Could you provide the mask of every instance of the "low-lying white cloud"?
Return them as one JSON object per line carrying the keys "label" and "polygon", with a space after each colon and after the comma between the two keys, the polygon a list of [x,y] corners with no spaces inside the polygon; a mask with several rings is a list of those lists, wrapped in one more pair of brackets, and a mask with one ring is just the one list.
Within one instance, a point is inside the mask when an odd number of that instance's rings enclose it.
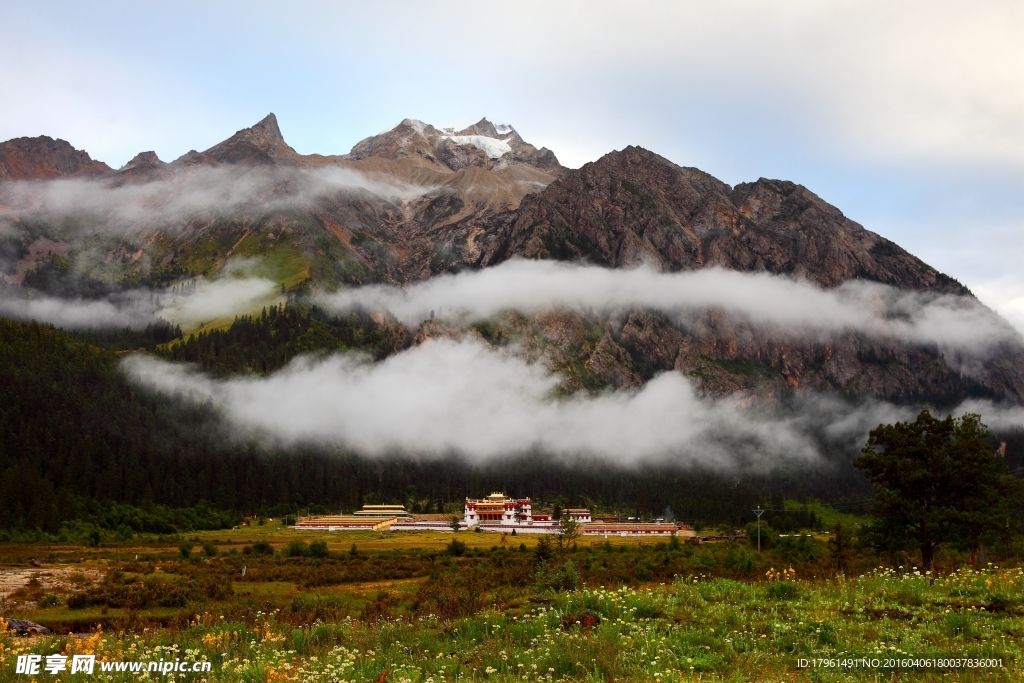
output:
{"label": "low-lying white cloud", "polygon": [[0,316],[27,321],[32,320],[68,329],[94,329],[128,327],[140,328],[158,320],[159,304],[152,300],[148,292],[135,291],[103,299],[69,299],[45,296],[0,297]]}
{"label": "low-lying white cloud", "polygon": [[277,286],[272,280],[256,277],[226,277],[209,281],[202,279],[160,291],[134,290],[119,292],[97,299],[56,297],[6,288],[7,296],[0,296],[0,316],[26,321],[33,320],[68,329],[98,329],[124,327],[139,328],[163,320],[187,329],[211,321],[254,310],[261,305],[276,303]]}
{"label": "low-lying white cloud", "polygon": [[[540,366],[472,341],[432,340],[375,364],[356,354],[339,354],[324,358],[300,358],[270,377],[214,380],[190,368],[138,355],[124,360],[124,369],[137,383],[161,393],[219,405],[234,426],[285,443],[320,444],[347,447],[365,455],[459,456],[480,461],[537,451],[554,457],[595,456],[620,464],[654,462],[721,469],[767,469],[783,463],[822,465],[821,437],[847,448],[861,444],[870,429],[882,422],[912,419],[916,410],[871,400],[854,405],[831,396],[809,396],[785,413],[747,407],[737,398],[715,400],[698,397],[686,376],[673,372],[660,375],[638,390],[556,399],[557,377]],[[1005,414],[1023,424],[1024,415]]]}
{"label": "low-lying white cloud", "polygon": [[0,183],[0,223],[10,232],[15,220],[37,219],[52,222],[73,222],[76,228],[122,233],[153,229],[170,229],[185,221],[216,216],[257,215],[269,210],[302,208],[346,191],[365,190],[389,201],[404,201],[428,192],[431,188],[372,178],[358,171],[340,166],[327,166],[313,169],[251,166],[198,166],[168,169],[167,175],[145,182],[122,182],[117,178],[84,179],[79,178]]}
{"label": "low-lying white cloud", "polygon": [[160,316],[171,322],[186,327],[192,326],[241,313],[251,309],[274,295],[278,286],[271,280],[263,278],[229,278],[210,281],[199,280],[195,288],[181,293],[168,293],[161,297]]}
{"label": "low-lying white cloud", "polygon": [[[617,392],[595,397],[553,398],[559,379],[538,365],[492,350],[477,342],[430,341],[375,365],[354,354],[338,354],[325,359],[300,359],[268,378],[215,381],[189,369],[138,355],[125,361],[126,370],[138,382],[156,390],[220,404],[234,424],[290,443],[307,442],[343,445],[369,455],[400,453],[441,456],[454,453],[473,458],[485,459],[537,450],[561,455],[590,454],[625,463],[646,459],[670,459],[679,463],[731,467],[746,448],[762,449],[790,459],[807,460],[814,458],[814,447],[784,422],[743,419],[734,400],[711,402],[698,398],[687,379],[676,373],[659,376],[637,392]],[[722,442],[734,442],[741,453],[732,453]]]}
{"label": "low-lying white cloud", "polygon": [[1018,332],[974,298],[902,290],[876,283],[853,280],[833,289],[824,289],[808,281],[764,273],[745,273],[714,268],[680,273],[661,273],[648,268],[624,270],[547,261],[513,260],[485,270],[440,276],[405,289],[389,286],[366,286],[318,296],[318,302],[334,311],[360,307],[389,312],[408,325],[415,325],[433,315],[460,315],[483,320],[508,309],[533,314],[556,306],[605,311],[636,306],[662,311],[685,321],[706,308],[719,309],[797,337],[854,331],[871,335],[980,351],[998,343],[1022,341]]}

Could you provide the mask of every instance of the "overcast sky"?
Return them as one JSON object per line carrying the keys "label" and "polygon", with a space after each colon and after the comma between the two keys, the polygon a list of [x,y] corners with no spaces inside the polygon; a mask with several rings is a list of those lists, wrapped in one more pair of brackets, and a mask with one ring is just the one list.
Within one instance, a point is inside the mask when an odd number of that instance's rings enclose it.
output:
{"label": "overcast sky", "polygon": [[697,166],[731,184],[767,177],[790,179],[805,185],[855,219],[965,283],[1024,330],[1024,2],[806,2],[519,2],[91,3],[0,0],[0,93],[0,139],[43,134],[63,138],[116,168],[139,151],[154,149],[164,160],[214,144],[274,111],[287,141],[301,153],[345,153],[357,141],[411,117],[437,124],[488,118],[513,124],[528,141],[551,148],[566,165],[578,166],[629,144],[645,146],[682,165]]}

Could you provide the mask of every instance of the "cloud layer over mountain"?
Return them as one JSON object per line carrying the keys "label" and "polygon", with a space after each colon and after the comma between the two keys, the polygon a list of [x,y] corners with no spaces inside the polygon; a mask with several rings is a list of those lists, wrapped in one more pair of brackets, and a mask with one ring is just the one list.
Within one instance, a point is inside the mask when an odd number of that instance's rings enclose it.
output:
{"label": "cloud layer over mountain", "polygon": [[850,331],[981,352],[996,344],[1021,341],[1019,333],[974,298],[905,291],[875,283],[854,280],[829,291],[803,280],[764,273],[749,273],[711,269],[679,273],[661,273],[648,269],[618,270],[548,261],[514,260],[481,271],[439,276],[405,289],[387,286],[367,286],[319,296],[318,302],[335,311],[358,307],[390,312],[410,327],[434,315],[465,316],[473,320],[486,319],[511,308],[528,314],[559,306],[605,311],[634,306],[657,310],[673,315],[684,324],[703,309],[712,308],[744,317],[755,324],[771,326],[784,335],[813,337]]}
{"label": "cloud layer over mountain", "polygon": [[[697,396],[687,378],[676,372],[660,375],[637,391],[617,391],[594,396],[555,397],[558,379],[541,367],[473,341],[432,340],[375,364],[356,354],[338,354],[323,359],[301,358],[269,377],[214,380],[186,367],[136,355],[124,361],[125,371],[140,385],[165,394],[220,406],[230,423],[246,434],[255,432],[283,444],[305,443],[349,448],[366,455],[460,456],[481,461],[535,451],[558,457],[596,456],[621,465],[654,462],[719,469],[762,471],[788,463],[825,467],[824,449],[848,451],[861,445],[868,431],[881,422],[912,419],[916,409],[869,400],[853,404],[829,395],[804,396],[782,411],[747,406],[740,396],[715,401]],[[1024,424],[1024,416],[1018,408],[1003,409],[981,401],[966,405],[1001,426]]]}
{"label": "cloud layer over mountain", "polygon": [[[595,455],[624,464],[653,459],[723,468],[764,459],[815,462],[817,451],[801,427],[806,421],[819,419],[833,407],[822,403],[815,414],[783,419],[758,418],[753,412],[741,410],[738,400],[708,401],[696,396],[688,380],[676,372],[660,376],[636,392],[616,392],[594,397],[554,398],[558,378],[511,355],[495,352],[478,342],[430,341],[375,365],[356,355],[339,354],[322,360],[301,359],[266,379],[236,379],[217,382],[186,368],[139,356],[125,360],[125,368],[138,383],[162,392],[221,405],[232,424],[290,443],[318,443],[345,446],[370,455],[398,453],[439,456],[454,454],[483,459],[536,451],[568,456],[579,454]],[[836,421],[834,425],[840,436],[851,428]]]}
{"label": "cloud layer over mountain", "polygon": [[121,234],[156,228],[174,230],[190,219],[243,215],[290,208],[301,208],[343,192],[367,191],[391,201],[408,199],[427,192],[430,188],[374,179],[352,169],[336,166],[308,169],[240,165],[212,167],[177,168],[163,176],[141,183],[99,179],[77,178],[0,184],[0,231],[16,233],[15,220],[40,220],[58,224],[73,223],[77,228],[93,229]]}
{"label": "cloud layer over mountain", "polygon": [[160,320],[165,320],[187,329],[203,323],[249,311],[255,306],[273,296],[277,288],[274,282],[263,278],[253,277],[238,278],[226,277],[214,281],[198,280],[193,287],[172,291],[129,290],[98,299],[52,297],[35,293],[31,297],[18,292],[16,296],[0,296],[0,315],[24,321],[34,320],[68,329],[98,329],[128,327],[138,329]]}

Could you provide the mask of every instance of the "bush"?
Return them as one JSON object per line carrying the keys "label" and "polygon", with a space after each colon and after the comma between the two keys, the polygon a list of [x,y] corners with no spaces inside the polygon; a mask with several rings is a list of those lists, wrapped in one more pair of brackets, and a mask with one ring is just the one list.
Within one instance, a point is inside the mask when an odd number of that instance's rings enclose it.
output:
{"label": "bush", "polygon": [[295,539],[290,542],[285,550],[285,554],[289,557],[302,557],[309,554],[309,548],[305,542],[299,539]]}
{"label": "bush", "polygon": [[217,556],[218,550],[216,546],[211,542],[208,541],[203,544],[203,550],[205,555],[210,558]]}
{"label": "bush", "polygon": [[717,562],[712,552],[706,548],[702,548],[691,560],[691,562],[695,567],[704,569],[713,570],[717,568]]}
{"label": "bush", "polygon": [[181,576],[162,573],[128,577],[119,571],[109,572],[102,582],[84,591],[73,594],[67,598],[68,609],[79,609],[92,605],[102,605],[115,608],[142,609],[153,606],[170,607],[184,607],[189,603],[207,598],[222,600],[234,593],[230,578],[219,574],[204,574],[198,577]]}
{"label": "bush", "polygon": [[461,556],[465,553],[466,549],[465,543],[453,538],[451,542],[447,545],[447,549],[448,553],[454,556]]}
{"label": "bush", "polygon": [[748,570],[752,570],[755,564],[754,557],[748,552],[743,551],[736,548],[730,548],[723,559],[723,568],[727,569]]}
{"label": "bush", "polygon": [[329,552],[328,547],[325,541],[321,540],[317,541],[313,541],[309,546],[309,556],[317,558],[325,558],[329,556]]}
{"label": "bush", "polygon": [[769,599],[784,600],[798,598],[801,596],[802,592],[799,586],[795,583],[788,581],[772,581],[766,589],[765,594]]}
{"label": "bush", "polygon": [[189,559],[191,555],[193,545],[189,542],[183,542],[179,547],[179,553],[183,559]]}
{"label": "bush", "polygon": [[[764,550],[771,548],[775,541],[777,536],[776,532],[770,527],[762,521],[760,529],[761,549]],[[758,526],[756,522],[752,522],[746,526],[745,530],[749,541],[752,548],[756,549],[758,546]]]}
{"label": "bush", "polygon": [[51,594],[47,594],[42,597],[38,602],[38,606],[41,608],[54,607],[60,605],[60,599],[55,595]]}
{"label": "bush", "polygon": [[534,582],[538,587],[556,590],[574,590],[580,582],[580,576],[573,563],[568,561],[561,565],[549,566],[546,561],[541,561],[538,565],[534,575]]}
{"label": "bush", "polygon": [[267,541],[258,541],[247,547],[242,551],[248,554],[261,555],[268,556],[273,554],[273,548]]}

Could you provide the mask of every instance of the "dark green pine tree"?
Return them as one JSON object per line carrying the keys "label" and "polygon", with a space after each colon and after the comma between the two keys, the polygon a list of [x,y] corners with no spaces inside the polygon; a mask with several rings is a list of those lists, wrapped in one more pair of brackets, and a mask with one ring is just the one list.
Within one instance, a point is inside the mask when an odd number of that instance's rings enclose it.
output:
{"label": "dark green pine tree", "polygon": [[874,486],[876,520],[869,534],[879,550],[892,551],[915,547],[920,550],[923,569],[931,570],[936,550],[942,543],[978,548],[988,536],[1000,530],[1007,531],[1008,521],[1021,504],[1024,493],[1020,482],[1010,474],[1003,459],[995,455],[988,430],[977,413],[939,420],[923,410],[914,422],[880,425],[870,432],[869,440],[853,464],[863,471]]}

